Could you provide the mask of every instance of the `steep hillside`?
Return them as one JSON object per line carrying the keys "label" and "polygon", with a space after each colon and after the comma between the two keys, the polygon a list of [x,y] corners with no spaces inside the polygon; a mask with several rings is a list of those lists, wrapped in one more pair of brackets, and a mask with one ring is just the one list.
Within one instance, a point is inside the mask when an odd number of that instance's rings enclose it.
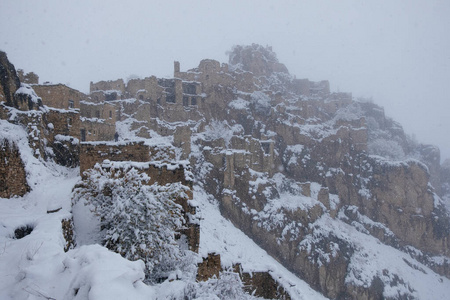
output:
{"label": "steep hillside", "polygon": [[[234,47],[228,65],[209,60],[202,61],[197,69],[181,72],[176,62],[174,85],[179,80],[180,92],[172,91],[175,100],[172,105],[151,96],[137,100],[115,100],[123,114],[120,123],[143,137],[166,135],[177,137],[183,132],[177,144],[183,145],[184,155],[190,158],[198,184],[217,200],[222,213],[270,254],[329,298],[360,298],[362,294],[370,300],[381,296],[423,298],[429,291],[422,290],[407,274],[414,273],[438,274],[449,278],[449,216],[444,204],[437,194],[441,190],[439,156],[439,150],[435,147],[419,144],[405,134],[400,124],[385,116],[383,109],[372,103],[354,99],[347,93],[330,93],[328,83],[296,79],[278,62],[272,50],[257,45]],[[394,272],[381,262],[372,265],[375,269],[368,269],[361,257],[370,257],[375,243],[382,243],[401,265]],[[448,280],[437,276],[435,289],[448,286]],[[360,243],[368,237],[374,242]]]}
{"label": "steep hillside", "polygon": [[[242,282],[231,272],[222,274],[222,279],[211,279],[205,282],[195,282],[195,274],[185,274],[176,281],[169,280],[161,284],[147,285],[143,283],[145,267],[142,261],[131,262],[97,244],[98,238],[91,236],[89,240],[86,234],[100,233],[96,230],[97,224],[88,208],[72,207],[72,188],[80,181],[79,168],[70,169],[34,157],[33,151],[28,145],[27,132],[21,127],[0,119],[0,139],[2,143],[6,141],[17,148],[24,166],[27,184],[32,187],[30,192],[21,197],[0,198],[0,244],[2,245],[0,253],[0,299],[7,299],[150,299],[228,299],[232,298],[247,299],[258,299],[242,292]],[[195,200],[203,213],[200,254],[206,256],[213,251],[224,254],[223,258],[224,268],[231,268],[232,264],[245,258],[243,269],[248,272],[265,270],[270,270],[285,286],[294,299],[326,299],[288,271],[220,215],[213,201],[206,196],[202,190],[198,189]],[[73,217],[78,221],[78,229],[76,239],[78,245],[74,248],[71,228],[66,226]],[[198,263],[195,257],[193,264]]]}
{"label": "steep hillside", "polygon": [[[12,298],[37,297],[107,299],[113,295],[131,295],[135,298],[255,298],[243,292],[243,288],[260,296],[299,299],[445,299],[450,292],[450,213],[448,208],[450,180],[448,162],[440,166],[439,148],[419,143],[405,134],[400,124],[385,115],[383,108],[363,99],[354,99],[350,93],[331,93],[328,81],[314,82],[293,77],[270,48],[254,45],[233,47],[228,65],[205,59],[194,69],[182,72],[178,61],[174,65],[174,78],[159,79],[152,77],[91,83],[91,94],[80,100],[81,109],[53,111],[28,85],[31,108],[3,101],[0,111],[2,133],[0,137],[3,158],[1,179],[9,187],[0,189],[1,195],[4,253],[0,260],[10,267],[9,279],[2,282],[2,295]],[[119,172],[147,172],[151,178],[143,177],[142,186],[158,183],[162,195],[168,178],[179,178],[176,172],[189,170],[189,181],[181,175],[186,195],[180,213],[178,205],[168,210],[172,214],[184,214],[185,222],[201,226],[198,254],[192,254],[190,262],[172,269],[160,279],[164,283],[147,285],[154,261],[143,259],[150,264],[133,263],[100,247],[105,215],[98,216],[79,203],[72,207],[72,187],[80,180],[77,189],[86,184],[86,173],[80,178],[74,170],[57,166],[54,161],[67,166],[77,166],[81,160],[82,171],[90,169],[97,162],[99,187],[91,196],[112,200],[116,190],[103,183],[112,180],[122,187],[130,180]],[[145,205],[128,207],[128,201],[114,203],[114,211],[134,211],[128,221],[116,228],[137,228],[143,212],[149,213]],[[64,226],[54,224],[74,217],[77,247],[64,241]],[[94,140],[103,125],[116,129],[115,141]],[[119,247],[108,247],[128,258],[135,257],[123,249],[117,236],[110,234],[109,239],[119,243]],[[63,133],[56,135],[60,123],[48,121],[54,112],[57,120],[70,120]],[[182,245],[181,231],[174,228],[170,234],[178,237],[167,242]],[[131,246],[131,254],[153,248],[144,242],[139,250]],[[13,232],[18,228],[30,234],[20,239]],[[260,293],[257,282],[272,289]],[[102,264],[113,267],[114,272],[108,275]],[[202,275],[221,277],[197,281]],[[130,185],[133,195],[141,195],[133,189],[141,183]],[[51,260],[47,272],[37,273]],[[11,180],[3,174],[16,174],[17,180]],[[16,255],[22,248],[27,250],[25,257]],[[29,119],[34,120],[35,127],[26,125]],[[55,149],[66,149],[58,156]],[[75,116],[81,124],[74,127]],[[111,222],[108,229],[117,232]],[[107,289],[117,285],[117,292]]]}

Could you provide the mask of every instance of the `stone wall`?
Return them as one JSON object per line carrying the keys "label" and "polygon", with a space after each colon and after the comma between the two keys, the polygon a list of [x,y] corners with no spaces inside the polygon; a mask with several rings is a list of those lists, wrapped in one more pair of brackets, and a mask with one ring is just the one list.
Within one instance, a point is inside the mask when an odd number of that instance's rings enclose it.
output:
{"label": "stone wall", "polygon": [[233,65],[237,65],[240,64],[244,70],[252,73],[256,76],[267,76],[275,72],[288,73],[288,71],[285,65],[281,63],[279,63],[275,53],[273,52],[271,47],[263,47],[257,44],[253,44],[250,46],[235,46],[230,54],[229,63]]}
{"label": "stone wall", "polygon": [[118,79],[114,81],[101,81],[96,83],[90,82],[90,92],[99,91],[107,91],[112,90],[121,91],[125,91],[125,84],[123,80],[124,79]]}
{"label": "stone wall", "polygon": [[[241,263],[233,264],[232,272],[239,276],[243,284],[244,291],[252,295],[266,299],[279,299],[290,300],[291,298],[284,288],[272,277],[270,273],[266,271],[262,272],[244,272],[241,267]],[[220,275],[224,270],[221,265],[221,258],[220,254],[212,253],[208,253],[208,256],[204,258],[202,262],[198,264],[197,277],[197,281],[206,281],[212,278],[220,279]]]}
{"label": "stone wall", "polygon": [[309,96],[310,94],[310,81],[307,79],[294,79],[292,83],[291,89],[296,93],[299,95]]}
{"label": "stone wall", "polygon": [[162,185],[179,182],[187,188],[185,192],[188,198],[180,197],[175,200],[182,207],[185,220],[186,220],[187,228],[180,230],[180,233],[186,235],[189,249],[194,252],[198,252],[200,233],[200,229],[198,224],[190,222],[191,216],[196,215],[196,209],[190,205],[188,201],[193,199],[192,183],[192,178],[187,172],[185,164],[174,162],[163,162],[157,159],[164,157],[169,160],[174,160],[174,154],[171,147],[157,146],[150,146],[142,142],[114,143],[95,143],[83,142],[80,146],[80,173],[84,179],[85,171],[92,168],[97,163],[109,171],[113,172],[120,171],[124,165],[130,164],[137,169],[147,174],[150,178],[147,184],[151,185],[156,183]]}
{"label": "stone wall", "polygon": [[279,285],[277,281],[273,279],[273,278],[269,272],[240,272],[241,279],[244,285],[244,290],[248,293],[257,297],[261,297],[265,299],[279,299],[290,300],[291,298],[289,294],[285,290],[282,286]]}
{"label": "stone wall", "polygon": [[7,140],[0,140],[0,198],[10,198],[14,196],[22,196],[27,193],[30,189],[27,182],[26,177],[26,172],[20,154],[19,150],[16,145],[12,142]]}
{"label": "stone wall", "polygon": [[116,109],[114,105],[110,103],[106,102],[99,103],[95,103],[84,101],[80,101],[80,113],[82,117],[87,118],[93,118],[105,120],[105,122],[113,124],[116,122]]}
{"label": "stone wall", "polygon": [[44,135],[48,142],[45,146],[49,147],[53,150],[51,156],[58,164],[69,167],[75,167],[79,165],[79,152],[80,130],[81,123],[78,110],[67,110],[49,109],[47,113],[44,116],[43,131]]}
{"label": "stone wall", "polygon": [[174,141],[173,143],[175,147],[182,149],[182,152],[181,159],[188,159],[189,156],[191,152],[191,134],[192,134],[191,130],[189,126],[178,126],[175,131],[173,137],[174,137]]}
{"label": "stone wall", "polygon": [[94,167],[96,163],[101,163],[106,159],[113,161],[123,161],[146,162],[151,160],[150,154],[151,152],[151,148],[143,142],[115,143],[101,142],[97,143],[83,142],[80,145],[80,173],[82,176],[85,171]]}
{"label": "stone wall", "polygon": [[106,123],[100,121],[102,120],[90,119],[82,118],[80,129],[80,141],[84,142],[95,141],[114,141],[115,137],[116,129],[115,124]]}
{"label": "stone wall", "polygon": [[143,79],[132,79],[127,83],[126,90],[127,96],[131,98],[133,97],[139,100],[143,100],[150,101],[152,100],[161,102],[161,98],[165,98],[164,92],[164,88],[158,84],[158,79],[154,76],[150,76],[152,77],[147,77]]}
{"label": "stone wall", "polygon": [[62,135],[74,137],[80,140],[80,129],[81,123],[79,111],[75,110],[59,110],[49,109],[45,115],[47,126],[49,129],[49,140],[52,141],[55,135]]}
{"label": "stone wall", "polygon": [[[142,172],[147,174],[150,178],[147,183],[147,184],[151,185],[156,184],[160,185],[164,185],[176,182],[179,182],[184,185],[192,188],[192,182],[187,176],[185,166],[184,164],[178,163],[145,162],[141,163],[133,161],[126,161],[120,160],[116,163],[110,161],[106,155],[105,158],[100,164],[103,168],[109,171],[113,172],[120,171],[123,167],[123,163],[129,164]],[[187,192],[188,196],[192,199],[192,191]],[[187,212],[189,210],[185,207]],[[195,213],[195,210],[192,212]]]}
{"label": "stone wall", "polygon": [[107,102],[96,103],[81,101],[80,106],[81,117],[80,132],[80,141],[112,141],[115,139],[117,114],[116,107],[114,104]]}
{"label": "stone wall", "polygon": [[208,255],[205,259],[204,257],[202,262],[198,264],[197,277],[197,281],[206,281],[211,278],[218,278],[220,277],[220,273],[222,269],[221,264],[221,259],[220,254],[210,253],[208,253]]}
{"label": "stone wall", "polygon": [[55,85],[33,85],[33,88],[38,96],[42,98],[42,103],[49,107],[61,109],[80,109],[80,101],[84,100],[88,97],[79,91],[62,84],[57,84]]}

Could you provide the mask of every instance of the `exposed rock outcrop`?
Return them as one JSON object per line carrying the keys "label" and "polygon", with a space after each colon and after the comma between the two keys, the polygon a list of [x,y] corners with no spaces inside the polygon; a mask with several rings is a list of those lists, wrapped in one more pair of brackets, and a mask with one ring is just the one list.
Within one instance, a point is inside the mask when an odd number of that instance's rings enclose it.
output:
{"label": "exposed rock outcrop", "polygon": [[251,72],[256,76],[269,76],[275,72],[289,73],[285,65],[279,63],[271,47],[267,47],[265,48],[257,44],[253,44],[250,46],[235,46],[233,50],[230,52],[230,56],[229,61],[230,65],[237,65],[241,67],[245,71]]}
{"label": "exposed rock outcrop", "polygon": [[0,51],[0,102],[5,102],[9,106],[13,106],[17,108],[18,106],[14,95],[16,91],[20,88],[20,81],[13,64],[10,63],[5,52]]}

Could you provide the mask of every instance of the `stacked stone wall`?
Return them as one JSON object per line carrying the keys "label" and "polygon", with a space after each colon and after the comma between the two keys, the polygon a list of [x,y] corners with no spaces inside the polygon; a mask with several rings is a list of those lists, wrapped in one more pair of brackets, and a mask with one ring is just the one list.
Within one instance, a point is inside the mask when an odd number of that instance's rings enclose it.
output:
{"label": "stacked stone wall", "polygon": [[309,96],[310,92],[309,87],[310,89],[310,81],[307,79],[295,79],[292,81],[291,88],[294,92],[295,93],[299,95]]}
{"label": "stacked stone wall", "polygon": [[101,164],[104,160],[117,161],[123,161],[146,162],[150,161],[150,147],[142,142],[116,143],[94,143],[84,142],[80,144],[80,174],[82,175],[85,171],[94,167],[97,162]]}
{"label": "stacked stone wall", "polygon": [[261,297],[265,299],[279,299],[290,300],[291,298],[289,294],[285,290],[277,281],[273,279],[273,278],[269,272],[240,272],[241,279],[244,286],[244,290],[248,293],[257,297]]}
{"label": "stacked stone wall", "polygon": [[50,109],[45,115],[46,118],[47,128],[49,128],[48,124],[52,124],[49,130],[49,135],[50,140],[53,140],[54,136],[59,134],[60,135],[71,136],[80,139],[80,128],[81,124],[79,111],[75,110],[66,111],[60,110],[56,110]]}
{"label": "stacked stone wall", "polygon": [[80,112],[82,117],[89,118],[95,118],[104,120],[109,123],[115,123],[116,119],[116,110],[115,105],[107,102],[97,103],[82,101],[80,104]]}
{"label": "stacked stone wall", "polygon": [[88,142],[101,141],[114,141],[116,129],[115,124],[110,124],[90,119],[83,119],[81,124],[80,135],[80,140],[84,142],[84,141]]}
{"label": "stacked stone wall", "polygon": [[18,147],[12,142],[7,140],[0,140],[0,198],[10,198],[14,196],[22,196],[27,193],[30,189],[27,182],[26,177],[26,172],[20,154]]}
{"label": "stacked stone wall", "polygon": [[205,259],[204,257],[202,262],[198,264],[197,276],[197,280],[200,281],[206,281],[211,278],[218,278],[220,277],[220,273],[222,269],[221,264],[221,259],[220,254],[210,253],[208,253],[208,255]]}
{"label": "stacked stone wall", "polygon": [[275,280],[269,272],[244,272],[241,267],[240,263],[232,265],[232,270],[225,271],[222,267],[220,254],[212,253],[208,253],[207,257],[203,258],[202,262],[198,264],[197,277],[197,281],[206,281],[212,278],[219,278],[222,272],[232,272],[239,276],[243,284],[244,291],[245,291],[249,294],[266,299],[279,299],[290,300],[291,298],[284,288]]}
{"label": "stacked stone wall", "polygon": [[58,84],[56,85],[33,85],[33,88],[38,96],[42,98],[42,103],[47,106],[52,108],[65,109],[75,109],[80,108],[80,101],[87,99],[87,96],[79,91],[66,86],[62,84]]}
{"label": "stacked stone wall", "polygon": [[113,103],[105,102],[95,104],[90,102],[82,101],[80,111],[81,111],[80,138],[81,141],[112,141],[115,139],[117,114],[116,107]]}
{"label": "stacked stone wall", "polygon": [[91,82],[90,85],[90,92],[97,91],[104,91],[115,90],[123,92],[125,92],[125,84],[122,78],[117,80],[113,81],[102,81],[95,83]]}
{"label": "stacked stone wall", "polygon": [[158,79],[154,76],[150,76],[152,77],[147,77],[143,79],[131,79],[127,84],[126,88],[126,92],[127,96],[131,98],[133,97],[140,100],[152,100],[156,101],[162,98],[164,89],[158,85]]}

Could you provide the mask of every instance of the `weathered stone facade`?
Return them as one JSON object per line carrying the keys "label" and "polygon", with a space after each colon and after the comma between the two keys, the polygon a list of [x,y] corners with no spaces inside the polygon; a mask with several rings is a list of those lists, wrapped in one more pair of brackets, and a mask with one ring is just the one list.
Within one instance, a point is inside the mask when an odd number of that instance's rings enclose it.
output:
{"label": "weathered stone facade", "polygon": [[14,196],[22,196],[30,190],[27,181],[25,168],[21,158],[19,150],[16,144],[10,141],[6,140],[0,140],[0,198],[10,198]]}
{"label": "weathered stone facade", "polygon": [[[244,286],[244,290],[249,294],[266,299],[279,299],[290,300],[291,298],[289,294],[272,276],[269,272],[244,272],[241,267],[241,263],[233,264],[232,270],[226,270],[226,272],[232,272],[239,276]],[[222,266],[220,254],[212,253],[208,253],[208,256],[204,258],[202,262],[198,264],[197,275],[197,281],[206,281],[212,278],[220,279],[220,274],[225,271]]]}
{"label": "weathered stone facade", "polygon": [[80,114],[78,110],[57,110],[49,108],[45,115],[48,132],[48,139],[51,143],[53,141],[56,135],[61,135],[73,137],[79,139],[80,137],[80,127],[81,125]]}
{"label": "weathered stone facade", "polygon": [[80,130],[79,132],[81,141],[112,141],[115,139],[116,129],[116,115],[117,117],[116,107],[112,104],[105,102],[95,104],[91,102],[81,101],[80,103],[81,121]]}
{"label": "weathered stone facade", "polygon": [[159,156],[159,153],[169,154],[171,150],[166,148],[157,146],[153,147],[148,145],[142,141],[140,142],[123,142],[119,143],[109,142],[85,142],[81,143],[80,156],[80,174],[82,175],[85,171],[94,167],[96,163],[102,164],[104,160],[132,162],[151,162],[154,158]]}
{"label": "weathered stone facade", "polygon": [[80,101],[84,100],[88,97],[79,91],[62,84],[49,85],[45,85],[33,85],[33,88],[38,96],[42,98],[42,103],[48,107],[67,110],[72,109],[80,109]]}
{"label": "weathered stone facade", "polygon": [[257,297],[261,297],[265,299],[278,299],[289,300],[291,299],[290,295],[286,292],[284,288],[277,283],[270,274],[269,272],[239,272],[242,281],[244,285],[244,290],[248,293]]}
{"label": "weathered stone facade", "polygon": [[220,273],[222,269],[221,262],[221,258],[219,254],[211,253],[209,253],[207,257],[203,258],[202,262],[198,264],[197,275],[197,281],[206,281],[211,278],[218,278],[220,277]]}

